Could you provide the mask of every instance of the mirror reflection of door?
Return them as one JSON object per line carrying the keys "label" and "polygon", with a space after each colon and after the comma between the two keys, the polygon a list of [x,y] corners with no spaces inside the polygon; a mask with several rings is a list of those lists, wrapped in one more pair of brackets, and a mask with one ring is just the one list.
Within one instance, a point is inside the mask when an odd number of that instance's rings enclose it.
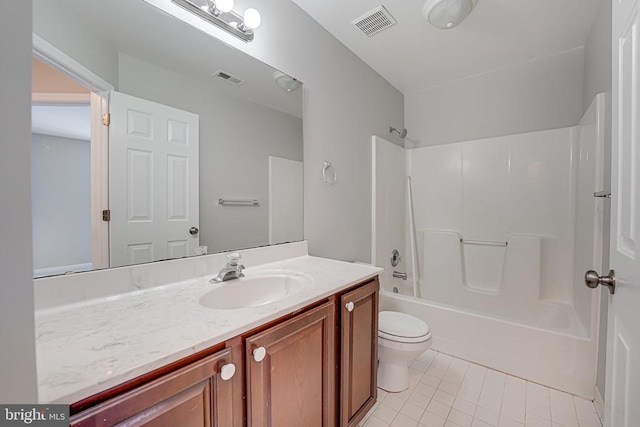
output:
{"label": "mirror reflection of door", "polygon": [[91,123],[90,90],[34,58],[33,63],[32,147],[32,192],[34,277],[65,273],[71,271],[93,270],[91,219]]}
{"label": "mirror reflection of door", "polygon": [[111,267],[121,266],[194,255],[199,243],[198,159],[199,141],[199,115],[117,92],[112,92],[110,99],[110,138],[109,187],[111,216],[110,235]]}
{"label": "mirror reflection of door", "polygon": [[[108,175],[104,149],[107,144],[92,142],[92,137],[101,132],[91,128],[104,126],[98,108],[91,108],[95,98],[87,87],[54,68],[34,58],[33,62],[32,185],[34,278],[195,255],[199,246],[198,169],[199,115],[112,91],[109,106],[113,112],[114,126],[106,128],[110,138]],[[99,178],[109,175],[109,187],[101,187]],[[108,212],[109,219],[103,220],[102,211]],[[95,232],[105,227],[109,233]]]}

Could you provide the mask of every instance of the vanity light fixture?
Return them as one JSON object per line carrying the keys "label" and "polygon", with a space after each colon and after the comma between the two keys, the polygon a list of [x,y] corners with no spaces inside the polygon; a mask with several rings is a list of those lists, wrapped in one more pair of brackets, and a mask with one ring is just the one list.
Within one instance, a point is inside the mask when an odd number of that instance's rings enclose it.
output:
{"label": "vanity light fixture", "polygon": [[205,5],[200,5],[196,4],[195,0],[172,0],[172,2],[212,24],[222,29],[246,42],[252,41],[254,37],[254,30],[261,24],[261,18],[259,12],[253,8],[248,8],[245,12],[243,16],[241,16],[233,10],[234,0],[204,0]]}
{"label": "vanity light fixture", "polygon": [[472,11],[476,5],[478,0],[428,0],[423,9],[423,13],[425,17],[431,24],[440,29],[450,29],[461,23]]}
{"label": "vanity light fixture", "polygon": [[281,72],[276,72],[272,75],[275,81],[278,86],[287,92],[292,92],[299,88],[302,84],[300,81],[285,74]]}

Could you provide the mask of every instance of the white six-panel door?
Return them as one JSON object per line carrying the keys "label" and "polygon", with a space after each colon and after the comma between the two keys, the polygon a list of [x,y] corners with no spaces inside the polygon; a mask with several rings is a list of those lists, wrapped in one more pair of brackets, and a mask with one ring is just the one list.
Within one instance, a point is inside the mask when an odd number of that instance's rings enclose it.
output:
{"label": "white six-panel door", "polygon": [[605,397],[605,424],[609,427],[640,427],[640,243],[638,232],[640,225],[640,67],[640,16],[638,12],[639,0],[613,0],[612,47],[613,58],[612,113],[612,207],[610,261],[611,267],[615,270],[617,286],[615,294],[609,297],[609,309],[607,347],[607,375]]}
{"label": "white six-panel door", "polygon": [[110,229],[110,263],[112,267],[194,255],[194,250],[199,244],[198,234],[192,235],[190,231],[191,227],[199,228],[198,176],[199,116],[195,114],[113,91],[111,95],[110,107],[111,117],[109,147],[110,156],[109,173],[110,184],[109,188],[111,216]]}

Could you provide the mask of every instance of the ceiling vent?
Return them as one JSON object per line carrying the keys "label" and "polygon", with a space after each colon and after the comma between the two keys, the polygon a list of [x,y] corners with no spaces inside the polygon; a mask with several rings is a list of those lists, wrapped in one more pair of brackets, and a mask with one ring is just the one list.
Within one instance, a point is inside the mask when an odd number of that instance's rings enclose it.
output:
{"label": "ceiling vent", "polygon": [[380,5],[379,7],[373,9],[351,22],[366,35],[370,37],[396,24],[397,22],[386,9],[384,6]]}
{"label": "ceiling vent", "polygon": [[223,79],[233,83],[237,85],[244,83],[244,80],[241,79],[233,75],[222,70],[219,70],[214,73],[215,77],[216,76]]}

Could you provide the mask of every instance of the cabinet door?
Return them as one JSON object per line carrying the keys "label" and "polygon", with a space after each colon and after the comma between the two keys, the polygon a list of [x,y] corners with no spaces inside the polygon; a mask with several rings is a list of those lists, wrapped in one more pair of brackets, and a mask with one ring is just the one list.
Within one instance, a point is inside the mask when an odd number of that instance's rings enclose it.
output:
{"label": "cabinet door", "polygon": [[379,283],[376,277],[374,281],[341,296],[341,340],[340,387],[340,426],[356,426],[376,402],[377,394],[377,347],[378,325],[378,297]]}
{"label": "cabinet door", "polygon": [[223,380],[220,373],[223,366],[228,366],[225,370],[225,378],[232,363],[232,349],[228,348],[131,391],[72,417],[70,423],[71,427],[144,426],[161,427],[240,427],[242,423],[242,402],[236,402],[232,399],[234,387],[242,387],[242,374],[241,363],[235,363],[236,371],[231,379]]}
{"label": "cabinet door", "polygon": [[329,427],[335,424],[335,329],[335,311],[334,304],[327,303],[268,329],[247,339],[245,343],[246,359],[247,405],[248,427]]}

